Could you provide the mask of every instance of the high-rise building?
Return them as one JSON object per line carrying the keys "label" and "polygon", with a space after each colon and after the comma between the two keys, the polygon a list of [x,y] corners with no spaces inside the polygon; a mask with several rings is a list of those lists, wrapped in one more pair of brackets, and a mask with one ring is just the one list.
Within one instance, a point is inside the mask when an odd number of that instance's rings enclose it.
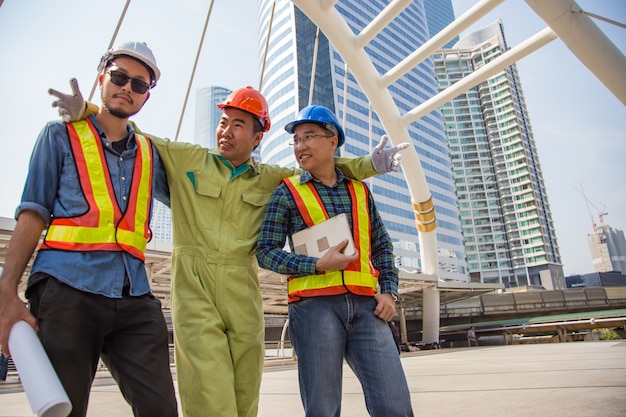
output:
{"label": "high-rise building", "polygon": [[194,142],[195,143],[208,148],[214,148],[217,146],[215,136],[215,130],[218,124],[221,113],[216,104],[223,102],[231,92],[229,89],[217,86],[208,86],[210,87],[198,88],[196,92],[195,121]]}
{"label": "high-rise building", "polygon": [[[288,144],[288,135],[281,129],[285,124],[294,119],[298,111],[310,103],[321,104],[333,110],[343,125],[347,140],[341,151],[343,156],[350,157],[369,154],[384,132],[375,112],[339,54],[312,22],[288,0],[260,0],[260,45],[265,45],[269,35],[269,42],[263,68],[261,91],[269,101],[273,127],[261,143],[261,154],[264,162],[295,166],[293,151]],[[463,239],[453,177],[441,112],[436,110],[408,127],[410,137],[419,155],[435,205],[437,216],[440,279],[469,280],[463,244]],[[403,175],[391,173],[367,180],[393,242],[398,267],[408,270],[417,270],[420,266],[418,236],[406,181]],[[423,1],[414,1],[366,47],[375,64],[383,74],[430,38]],[[401,112],[406,112],[438,93],[432,60],[428,60],[416,67],[390,87],[390,91]],[[359,32],[388,5],[388,1],[378,0],[358,1],[339,0],[335,6],[355,33]]]}
{"label": "high-rise building", "polygon": [[[548,289],[561,288],[563,284],[562,266],[544,180],[516,65],[514,64],[460,95],[443,106],[443,113],[453,167],[469,269],[473,282],[502,283],[507,286],[542,285]],[[439,89],[444,89],[501,55],[507,50],[502,23],[497,22],[483,29],[465,36],[450,49],[442,49],[433,55]]]}
{"label": "high-rise building", "polygon": [[594,270],[598,272],[618,272],[626,275],[626,240],[623,230],[614,229],[606,224],[597,228],[595,233],[587,236],[588,243],[593,262]]}
{"label": "high-rise building", "polygon": [[165,242],[172,242],[172,220],[170,208],[156,200],[153,200],[152,216],[150,223],[150,227],[152,231],[152,238],[154,241]]}
{"label": "high-rise building", "polygon": [[[455,20],[454,12],[451,0],[423,0],[429,36],[431,39],[443,29]],[[444,48],[451,48],[460,39],[457,35],[442,47]]]}

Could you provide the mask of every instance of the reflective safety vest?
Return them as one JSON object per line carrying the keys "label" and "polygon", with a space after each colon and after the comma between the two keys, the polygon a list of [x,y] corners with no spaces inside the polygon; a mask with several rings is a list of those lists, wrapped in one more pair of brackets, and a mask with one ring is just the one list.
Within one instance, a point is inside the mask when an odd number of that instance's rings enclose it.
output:
{"label": "reflective safety vest", "polygon": [[144,252],[151,233],[149,226],[150,207],[152,196],[152,149],[149,139],[141,135],[135,135],[138,149],[133,174],[127,210],[122,214],[116,199],[105,157],[103,146],[98,133],[91,121],[84,120],[66,124],[81,186],[89,207],[87,212],[78,216],[66,218],[53,218],[40,249],[56,249],[74,251],[125,251],[137,258],[145,260]]}
{"label": "reflective safety vest", "polygon": [[[359,259],[350,263],[343,271],[326,271],[320,274],[297,277],[288,277],[288,302],[298,301],[303,297],[325,296],[341,294],[349,292],[360,295],[372,296],[376,293],[379,271],[375,269],[371,261],[370,222],[369,218],[368,189],[361,181],[351,180],[348,185],[352,204],[352,228],[355,247],[359,253]],[[305,223],[309,227],[327,220],[329,216],[316,189],[312,182],[300,184],[300,174],[283,180],[293,196],[299,211]]]}

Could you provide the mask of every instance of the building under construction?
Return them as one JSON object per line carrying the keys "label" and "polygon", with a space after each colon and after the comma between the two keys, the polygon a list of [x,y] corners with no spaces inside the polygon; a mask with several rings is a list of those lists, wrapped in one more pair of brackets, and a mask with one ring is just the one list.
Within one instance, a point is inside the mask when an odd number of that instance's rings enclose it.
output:
{"label": "building under construction", "polygon": [[592,259],[594,270],[598,272],[618,272],[624,274],[626,273],[626,240],[623,230],[614,229],[607,225],[603,224],[596,228],[593,234],[588,234],[587,239]]}

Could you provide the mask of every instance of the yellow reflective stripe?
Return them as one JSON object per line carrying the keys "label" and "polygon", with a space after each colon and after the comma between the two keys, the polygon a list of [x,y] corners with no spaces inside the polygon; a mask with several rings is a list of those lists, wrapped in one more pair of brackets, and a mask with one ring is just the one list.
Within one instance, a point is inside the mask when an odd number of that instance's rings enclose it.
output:
{"label": "yellow reflective stripe", "polygon": [[319,275],[312,275],[294,278],[288,281],[288,293],[292,294],[299,291],[314,290],[345,285],[348,286],[358,286],[372,288],[376,288],[377,282],[377,278],[370,274],[354,271],[344,270],[342,279],[341,271],[330,271],[325,274]]}
{"label": "yellow reflective stripe", "polygon": [[360,256],[360,270],[365,272],[366,271],[371,273],[370,257],[371,247],[371,234],[369,218],[367,196],[364,184],[357,181],[352,181],[353,186],[356,199],[353,203],[353,208],[355,203],[357,208],[356,212],[359,228],[358,226],[359,239],[358,248]]}
{"label": "yellow reflective stripe", "polygon": [[136,135],[138,149],[138,153],[141,152],[142,167],[138,188],[138,192],[135,213],[134,229],[135,235],[126,237],[124,232],[124,237],[120,240],[126,242],[139,249],[144,252],[147,242],[145,235],[145,226],[148,220],[149,206],[151,197],[150,193],[151,179],[151,148],[145,137],[140,135]]}
{"label": "yellow reflective stripe", "polygon": [[308,185],[300,183],[300,175],[296,175],[287,179],[296,187],[302,199],[305,203],[309,215],[314,223],[315,224],[321,223],[327,219],[323,209],[317,200],[315,195]]}
{"label": "yellow reflective stripe", "polygon": [[114,228],[105,229],[92,227],[59,225],[51,225],[46,234],[46,241],[52,241],[69,242],[86,244],[115,243],[115,239]]}
{"label": "yellow reflective stripe", "polygon": [[139,234],[135,232],[123,229],[117,228],[117,240],[119,243],[134,247],[143,252],[144,252],[147,245],[147,240],[143,234]]}
{"label": "yellow reflective stripe", "polygon": [[80,139],[80,143],[85,159],[87,169],[89,176],[89,181],[92,186],[94,199],[100,212],[98,227],[102,227],[108,224],[114,224],[114,209],[113,205],[107,184],[102,158],[100,154],[98,145],[89,126],[85,120],[74,124]]}

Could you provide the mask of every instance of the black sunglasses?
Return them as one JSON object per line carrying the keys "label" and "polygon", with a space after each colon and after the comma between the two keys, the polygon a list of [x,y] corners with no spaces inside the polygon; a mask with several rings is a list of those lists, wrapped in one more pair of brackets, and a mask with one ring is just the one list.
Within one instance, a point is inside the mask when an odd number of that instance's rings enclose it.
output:
{"label": "black sunglasses", "polygon": [[118,86],[125,86],[130,79],[131,83],[131,88],[135,93],[142,94],[146,93],[150,89],[150,85],[144,81],[136,78],[132,78],[122,72],[118,71],[111,70],[107,72],[110,76],[110,78],[112,83]]}

